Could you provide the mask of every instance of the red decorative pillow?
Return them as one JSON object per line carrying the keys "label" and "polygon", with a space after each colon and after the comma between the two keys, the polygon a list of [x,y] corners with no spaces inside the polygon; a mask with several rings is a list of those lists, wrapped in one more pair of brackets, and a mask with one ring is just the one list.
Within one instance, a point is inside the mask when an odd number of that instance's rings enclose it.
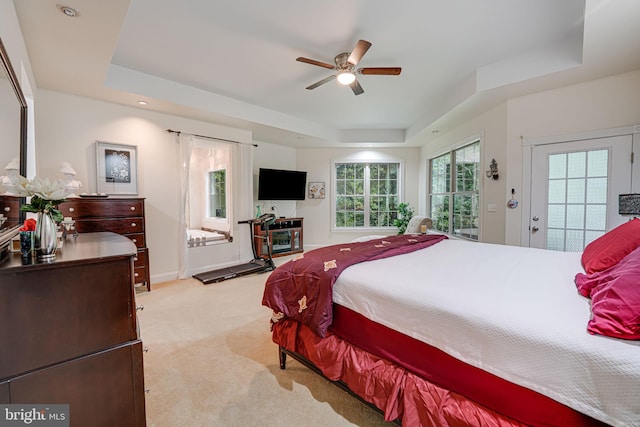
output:
{"label": "red decorative pillow", "polygon": [[581,294],[592,299],[592,317],[588,324],[587,329],[590,333],[631,340],[640,340],[640,247],[621,260],[618,264],[607,270],[589,275],[579,273],[576,277],[576,284]]}
{"label": "red decorative pillow", "polygon": [[640,219],[635,218],[617,227],[590,243],[584,250],[581,258],[583,267],[588,274],[605,270],[615,265],[627,255],[640,246]]}

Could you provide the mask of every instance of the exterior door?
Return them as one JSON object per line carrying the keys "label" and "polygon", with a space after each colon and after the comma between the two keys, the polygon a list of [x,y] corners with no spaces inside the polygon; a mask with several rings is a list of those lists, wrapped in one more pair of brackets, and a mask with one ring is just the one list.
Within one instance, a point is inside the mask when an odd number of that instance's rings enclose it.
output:
{"label": "exterior door", "polygon": [[632,150],[632,135],[624,135],[611,137],[536,146],[532,148],[531,209],[529,220],[529,246],[539,248],[563,251],[582,251],[586,245],[606,232],[627,220],[618,214],[618,195],[631,192]]}

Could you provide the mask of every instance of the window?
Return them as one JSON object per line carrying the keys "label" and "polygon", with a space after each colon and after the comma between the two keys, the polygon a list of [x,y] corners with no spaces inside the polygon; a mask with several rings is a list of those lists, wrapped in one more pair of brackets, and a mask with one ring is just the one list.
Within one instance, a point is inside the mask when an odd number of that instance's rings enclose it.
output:
{"label": "window", "polygon": [[336,228],[379,228],[393,227],[393,221],[398,217],[397,206],[399,202],[401,167],[400,163],[371,163],[360,162],[356,163],[335,163],[335,189],[334,193],[335,213],[334,222]]}
{"label": "window", "polygon": [[551,154],[548,158],[547,224],[547,249],[563,251],[582,251],[589,242],[604,234],[606,230],[609,166],[609,149],[597,149],[585,151]]}
{"label": "window", "polygon": [[207,216],[213,218],[226,218],[226,169],[219,170],[211,171],[208,174],[208,209]]}
{"label": "window", "polygon": [[188,228],[193,229],[206,229],[231,233],[234,214],[233,192],[232,192],[234,175],[233,170],[235,162],[231,144],[199,139],[194,141],[190,157],[188,175],[189,179],[185,212],[185,217]]}
{"label": "window", "polygon": [[430,160],[430,176],[431,182],[429,198],[430,202],[430,215],[433,221],[433,229],[478,241],[479,231],[479,199],[480,177],[480,142],[479,140]]}

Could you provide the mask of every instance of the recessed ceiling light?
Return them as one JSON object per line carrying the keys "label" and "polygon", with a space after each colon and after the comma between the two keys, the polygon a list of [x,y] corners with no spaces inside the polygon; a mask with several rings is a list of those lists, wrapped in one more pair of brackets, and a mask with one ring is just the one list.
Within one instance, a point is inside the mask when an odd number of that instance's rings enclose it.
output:
{"label": "recessed ceiling light", "polygon": [[67,16],[70,17],[78,17],[79,13],[74,9],[68,6],[62,5],[57,5],[58,9]]}
{"label": "recessed ceiling light", "polygon": [[140,105],[148,105],[148,102],[143,100],[139,100],[138,103]]}

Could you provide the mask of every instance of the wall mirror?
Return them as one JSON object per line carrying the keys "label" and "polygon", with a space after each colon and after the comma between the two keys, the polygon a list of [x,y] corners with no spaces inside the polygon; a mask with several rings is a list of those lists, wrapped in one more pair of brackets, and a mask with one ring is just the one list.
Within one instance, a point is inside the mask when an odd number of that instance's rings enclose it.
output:
{"label": "wall mirror", "polygon": [[[9,172],[4,168],[15,159],[18,159],[19,174],[26,177],[27,113],[27,105],[17,77],[1,38],[0,41],[0,176],[5,176]],[[24,213],[15,211],[25,200],[15,197],[0,193],[0,211],[2,222],[0,229],[0,245],[17,232],[24,219]],[[0,191],[6,191],[0,187]]]}

